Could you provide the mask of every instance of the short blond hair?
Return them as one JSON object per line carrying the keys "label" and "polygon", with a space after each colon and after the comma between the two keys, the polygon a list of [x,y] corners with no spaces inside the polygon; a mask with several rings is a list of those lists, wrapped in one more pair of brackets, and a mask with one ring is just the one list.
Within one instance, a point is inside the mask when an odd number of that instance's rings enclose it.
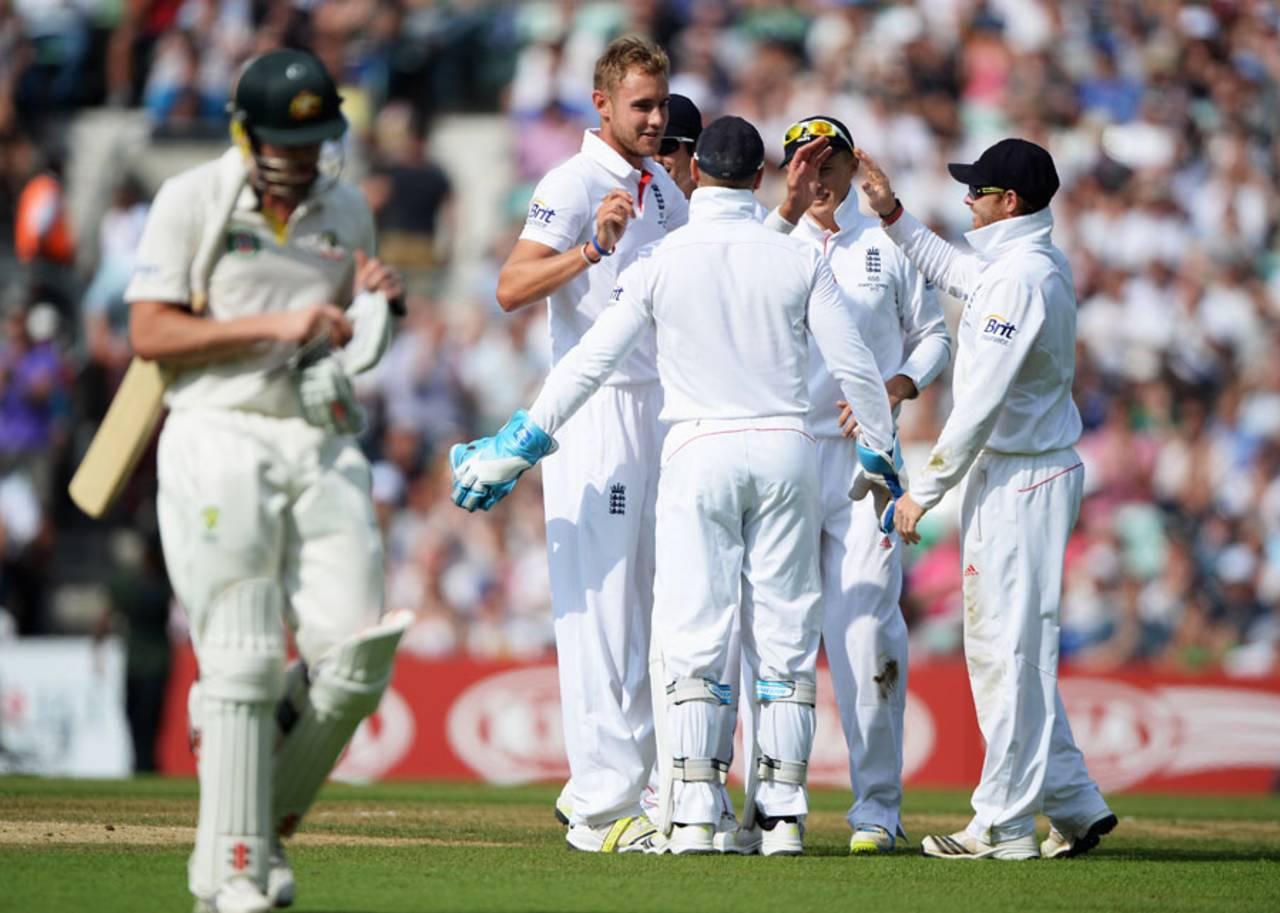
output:
{"label": "short blond hair", "polygon": [[670,65],[668,55],[660,46],[640,36],[623,36],[611,42],[596,63],[594,74],[594,89],[608,94],[623,80],[630,69],[637,68],[648,75],[660,75],[665,78],[669,75]]}

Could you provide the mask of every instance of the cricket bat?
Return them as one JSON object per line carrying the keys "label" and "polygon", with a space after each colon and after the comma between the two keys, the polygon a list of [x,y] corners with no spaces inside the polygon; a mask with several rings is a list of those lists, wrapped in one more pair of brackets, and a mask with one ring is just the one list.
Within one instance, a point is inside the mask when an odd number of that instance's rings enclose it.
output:
{"label": "cricket bat", "polygon": [[84,457],[70,482],[68,490],[73,502],[90,517],[101,519],[128,481],[151,439],[155,427],[163,411],[164,378],[159,364],[134,357]]}

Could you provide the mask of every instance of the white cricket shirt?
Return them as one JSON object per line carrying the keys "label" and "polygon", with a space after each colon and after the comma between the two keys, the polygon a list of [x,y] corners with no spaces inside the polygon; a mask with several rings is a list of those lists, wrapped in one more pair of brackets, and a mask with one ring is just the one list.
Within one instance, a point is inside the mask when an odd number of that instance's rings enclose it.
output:
{"label": "white cricket shirt", "polygon": [[[203,317],[218,320],[285,311],[324,302],[346,307],[350,302],[354,277],[354,249],[375,253],[374,221],[361,191],[341,181],[302,202],[293,213],[280,239],[259,209],[256,194],[248,185],[241,190],[227,223],[219,229],[219,198],[229,199],[224,188],[244,173],[239,150],[232,148],[218,159],[190,169],[164,182],[155,197],[139,246],[135,270],[124,297],[129,302],[148,300],[187,305],[199,282],[193,275],[193,262],[206,230],[220,231],[220,251],[208,281],[208,307]],[[298,347],[290,344],[261,343],[239,359],[174,369],[165,395],[168,408],[234,408],[286,417],[301,416],[301,409],[287,370],[279,370]]]}
{"label": "white cricket shirt", "polygon": [[886,451],[892,448],[892,420],[880,374],[827,262],[813,246],[774,231],[760,224],[755,197],[747,190],[700,188],[692,195],[689,224],[644,251],[620,278],[610,297],[611,305],[573,351],[552,372],[530,413],[534,422],[551,434],[585,401],[650,327],[656,326],[657,367],[664,393],[663,421],[670,423],[699,419],[736,419],[787,416],[803,418],[809,410],[809,330],[815,336],[822,356],[860,417],[865,443]]}
{"label": "white cricket shirt", "polygon": [[960,481],[982,448],[1005,454],[1036,455],[1071,446],[1080,438],[1082,423],[1071,393],[1074,375],[1077,306],[1071,270],[1065,257],[1051,242],[1053,219],[1047,208],[1033,214],[1002,220],[965,234],[976,254],[963,254],[905,212],[886,232],[931,281],[966,302],[958,329],[958,347],[952,385],[954,405],[924,470],[911,480],[910,494],[924,508],[935,506],[945,492]]}
{"label": "white cricket shirt", "polygon": [[[831,233],[806,214],[800,219],[790,236],[810,242],[825,255],[843,292],[854,303],[863,340],[872,352],[883,380],[900,374],[910,378],[921,391],[939,375],[951,357],[951,342],[935,289],[885,233],[878,219],[860,213],[857,195],[852,188],[834,214],[839,230]],[[842,398],[838,381],[826,367],[815,344],[811,339],[809,428],[818,436],[841,437],[836,402]],[[778,215],[776,222],[787,224]]]}
{"label": "white cricket shirt", "polygon": [[[600,138],[597,130],[586,130],[580,152],[548,173],[537,185],[520,239],[534,241],[561,252],[580,247],[595,234],[597,208],[608,193],[619,188],[632,193],[637,208],[613,254],[575,276],[548,297],[548,313],[553,365],[575,346],[606,308],[620,273],[634,261],[637,251],[688,222],[688,202],[662,166],[647,158],[642,169],[637,169]],[[615,384],[651,382],[657,379],[653,338],[650,333],[618,368],[608,383]]]}

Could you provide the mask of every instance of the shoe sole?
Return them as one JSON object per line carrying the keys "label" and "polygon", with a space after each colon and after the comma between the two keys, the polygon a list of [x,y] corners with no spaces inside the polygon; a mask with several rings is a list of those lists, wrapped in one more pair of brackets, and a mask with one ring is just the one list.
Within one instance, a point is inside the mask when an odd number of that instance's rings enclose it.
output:
{"label": "shoe sole", "polygon": [[875,855],[893,853],[893,848],[885,848],[871,841],[851,843],[849,850],[850,855]]}
{"label": "shoe sole", "polygon": [[1072,846],[1064,852],[1051,858],[1073,858],[1089,852],[1098,846],[1102,837],[1112,832],[1118,824],[1118,817],[1111,814],[1093,823],[1084,836],[1073,842]]}
{"label": "shoe sole", "polygon": [[762,850],[760,855],[772,857],[775,856],[794,857],[803,856],[803,848],[791,849],[779,849],[766,851]]}

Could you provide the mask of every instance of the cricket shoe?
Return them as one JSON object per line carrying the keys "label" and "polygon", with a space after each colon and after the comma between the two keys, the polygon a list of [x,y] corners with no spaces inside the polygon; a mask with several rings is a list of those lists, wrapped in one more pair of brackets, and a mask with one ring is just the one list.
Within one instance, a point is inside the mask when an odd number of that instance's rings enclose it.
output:
{"label": "cricket shoe", "polygon": [[270,913],[272,906],[271,902],[262,892],[255,881],[247,875],[238,875],[227,880],[213,897],[207,898],[196,898],[194,913]]}
{"label": "cricket shoe", "polygon": [[761,837],[760,853],[765,856],[797,856],[803,854],[803,824],[797,816],[767,817],[758,814],[757,820],[759,824]]}
{"label": "cricket shoe", "polygon": [[273,907],[280,908],[288,907],[294,902],[296,887],[294,873],[285,855],[282,843],[277,837],[272,843],[269,861],[268,881],[266,895]]}
{"label": "cricket shoe", "polygon": [[1055,827],[1051,827],[1048,837],[1040,845],[1041,855],[1046,858],[1071,858],[1087,853],[1099,845],[1101,837],[1110,833],[1118,825],[1118,818],[1113,814],[1108,812],[1092,822],[1082,835],[1070,837],[1066,836]]}
{"label": "cricket shoe", "polygon": [[554,810],[554,814],[557,821],[562,825],[569,826],[572,813],[572,808],[564,794],[562,792],[556,799]]}
{"label": "cricket shoe", "polygon": [[850,841],[849,852],[853,855],[868,855],[886,853],[890,853],[894,850],[896,841],[894,835],[881,826],[869,824],[856,825]]}
{"label": "cricket shoe", "polygon": [[713,826],[709,824],[677,824],[673,826],[671,835],[666,844],[666,851],[674,855],[709,855],[717,852],[713,842],[715,834]]}
{"label": "cricket shoe", "polygon": [[991,843],[973,836],[963,830],[950,835],[928,835],[921,842],[922,852],[925,856],[948,859],[977,859],[988,858],[1004,860],[1021,860],[1038,858],[1040,854],[1034,834]]}
{"label": "cricket shoe", "polygon": [[584,824],[573,824],[567,829],[566,840],[570,848],[587,852],[616,853],[635,852],[657,854],[664,852],[667,841],[656,826],[651,823],[645,815],[623,817],[607,825],[594,827]]}
{"label": "cricket shoe", "polygon": [[713,837],[713,845],[716,851],[722,854],[754,855],[759,853],[762,841],[760,828],[742,828],[733,813],[724,813]]}

